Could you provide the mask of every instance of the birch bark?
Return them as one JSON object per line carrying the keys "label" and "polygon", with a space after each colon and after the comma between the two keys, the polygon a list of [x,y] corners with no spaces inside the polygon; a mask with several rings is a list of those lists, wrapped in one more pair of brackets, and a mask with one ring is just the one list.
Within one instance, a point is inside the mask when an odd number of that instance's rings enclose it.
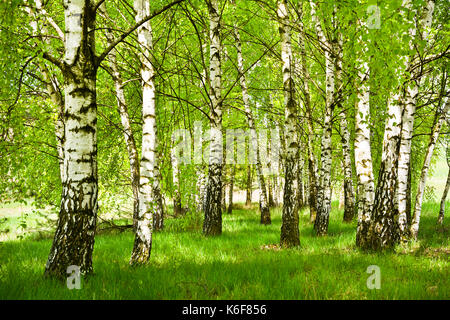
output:
{"label": "birch bark", "polygon": [[[441,127],[447,116],[447,114],[450,109],[450,101],[446,97],[446,101],[440,115],[432,129],[430,138],[421,172],[420,180],[419,180],[414,212],[410,228],[410,232],[413,239],[417,239],[421,214],[422,203],[428,171],[431,161],[435,146],[438,139]],[[441,210],[444,202],[445,207],[445,196],[443,202],[441,200]],[[448,178],[447,180],[446,189],[448,193],[447,184],[448,186]],[[443,217],[443,209],[442,212]]]}
{"label": "birch bark", "polygon": [[217,0],[207,1],[209,14],[210,32],[210,84],[211,118],[210,129],[211,135],[208,180],[206,195],[204,212],[205,216],[203,226],[203,233],[206,235],[218,235],[222,233],[222,174],[223,162],[222,155],[223,151],[222,138],[222,108],[221,85],[221,61],[220,52],[221,48],[220,35],[220,14],[218,7]]}
{"label": "birch bark", "polygon": [[242,54],[242,48],[239,31],[235,25],[234,30],[236,42],[238,71],[240,76],[240,83],[247,121],[250,131],[250,144],[253,146],[256,157],[256,164],[255,164],[259,190],[260,202],[259,200],[260,216],[260,223],[266,225],[271,224],[270,211],[267,198],[266,185],[265,179],[263,173],[260,154],[260,145],[253,115],[250,105],[245,73],[244,72],[244,62]]}
{"label": "birch bark", "polygon": [[285,178],[283,200],[282,222],[280,242],[282,247],[291,247],[300,245],[299,232],[299,220],[296,202],[295,190],[293,190],[293,185],[296,178],[295,173],[295,169],[298,152],[297,108],[295,100],[295,92],[293,74],[293,58],[291,46],[291,30],[289,13],[286,0],[282,0],[278,2],[277,12],[279,23],[279,30],[281,38],[281,54],[283,65],[283,84],[285,111],[285,140],[286,146],[284,152],[284,156]]}
{"label": "birch bark", "polygon": [[[139,173],[139,158],[133,131],[131,125],[126,98],[125,97],[123,80],[118,65],[116,49],[112,49],[109,55],[109,62],[111,69],[115,88],[117,104],[117,110],[119,114],[123,131],[130,166],[131,184],[133,196],[133,229],[136,233],[139,211],[139,182],[140,178]],[[105,33],[107,41],[110,46],[113,43],[114,39],[113,35],[108,28]],[[102,11],[106,19],[110,20],[104,5]]]}
{"label": "birch bark", "polygon": [[326,68],[326,100],[324,120],[324,127],[321,145],[321,160],[322,164],[319,177],[317,204],[317,214],[314,225],[315,230],[317,235],[321,236],[327,234],[329,218],[329,214],[331,209],[331,176],[332,154],[331,146],[332,124],[332,120],[334,105],[335,79],[333,51],[332,45],[325,36],[316,12],[317,5],[312,1],[310,1],[311,9],[311,15],[319,40],[324,51]]}
{"label": "birch bark", "polygon": [[[156,106],[155,73],[151,57],[153,48],[152,39],[152,32],[150,23],[148,20],[137,29],[137,33],[140,52],[139,56],[141,64],[140,70],[142,85],[142,113],[143,117],[142,140],[142,153],[140,166],[139,212],[134,244],[130,261],[130,265],[142,264],[146,263],[150,258],[152,243],[152,234],[154,227],[155,221],[162,218],[163,214],[162,201],[159,180],[159,171],[157,151],[158,142],[157,137]],[[135,19],[137,23],[150,14],[150,5],[149,0],[134,0],[134,7],[136,14]]]}
{"label": "birch bark", "polygon": [[64,161],[64,175],[61,205],[57,226],[52,246],[45,269],[45,275],[65,278],[68,265],[78,265],[82,274],[92,273],[92,257],[98,205],[97,198],[98,190],[97,167],[97,130],[96,77],[97,67],[95,53],[95,16],[92,10],[93,4],[88,0],[64,0],[65,33],[65,48],[63,66],[65,100],[64,113],[65,130]]}
{"label": "birch bark", "polygon": [[[402,124],[400,148],[400,153],[398,163],[398,223],[400,240],[404,242],[408,240],[410,236],[407,219],[410,214],[407,210],[408,206],[408,200],[411,191],[408,187],[408,174],[410,169],[411,155],[411,142],[413,131],[417,97],[419,90],[421,76],[420,72],[421,68],[415,68],[413,72],[411,69],[412,65],[420,62],[420,56],[417,54],[406,59],[406,70],[411,72],[412,79],[410,79],[404,84],[406,95],[404,99],[405,104],[402,113]],[[424,8],[424,11],[419,21],[419,28],[422,31],[421,38],[427,41],[427,33],[432,22],[435,0],[428,0]],[[418,29],[415,23],[413,28],[410,28],[409,33],[411,38],[410,43],[410,48],[414,50],[414,41],[417,37]],[[411,0],[405,0],[405,8],[411,8]]]}
{"label": "birch bark", "polygon": [[[358,74],[357,97],[355,119],[355,140],[354,145],[355,161],[355,165],[357,176],[358,202],[357,214],[358,222],[356,240],[357,246],[364,246],[365,238],[368,232],[368,228],[370,221],[372,207],[375,195],[374,191],[375,189],[374,183],[373,168],[370,139],[370,96],[369,77],[370,71],[368,62],[364,58],[358,60],[359,66]],[[367,53],[367,46],[359,39],[360,44],[363,46],[363,58]]]}
{"label": "birch bark", "polygon": [[299,26],[300,30],[299,35],[299,41],[301,60],[300,58],[301,80],[303,84],[303,92],[305,99],[305,111],[307,127],[307,149],[308,155],[309,189],[309,199],[310,219],[311,223],[314,223],[316,218],[317,212],[317,176],[316,161],[313,148],[314,142],[314,127],[311,109],[311,100],[309,86],[309,74],[306,61],[305,34],[303,19],[303,9],[301,6],[301,13],[299,21]]}

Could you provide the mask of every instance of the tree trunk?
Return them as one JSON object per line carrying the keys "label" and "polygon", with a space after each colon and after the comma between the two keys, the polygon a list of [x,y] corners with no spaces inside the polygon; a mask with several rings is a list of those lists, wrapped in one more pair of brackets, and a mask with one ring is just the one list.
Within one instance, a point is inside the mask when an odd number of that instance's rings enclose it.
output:
{"label": "tree trunk", "polygon": [[359,243],[364,248],[376,250],[380,250],[386,248],[392,248],[397,244],[399,239],[397,221],[398,214],[396,202],[397,176],[401,121],[401,105],[399,101],[399,94],[392,98],[388,105],[388,115],[384,135],[382,156],[377,187],[375,193],[375,197],[372,212],[366,234],[360,235],[365,239]]}
{"label": "tree trunk", "polygon": [[92,2],[83,0],[73,2],[64,0],[65,30],[65,50],[63,68],[65,99],[64,117],[66,142],[64,148],[64,176],[61,206],[55,234],[52,246],[45,269],[45,274],[49,276],[66,277],[67,267],[71,265],[79,266],[82,274],[92,273],[92,256],[98,206],[97,198],[98,190],[97,165],[97,131],[96,78],[97,67],[95,53],[95,40],[94,36],[95,20],[92,14]]}
{"label": "tree trunk", "polygon": [[[406,95],[402,112],[402,119],[401,138],[398,165],[398,222],[400,241],[405,242],[411,237],[407,222],[407,216],[411,213],[407,211],[408,203],[408,196],[410,197],[408,186],[408,175],[411,164],[411,141],[413,133],[414,123],[414,119],[416,108],[416,102],[419,91],[420,80],[421,76],[420,72],[420,68],[411,71],[411,68],[415,63],[419,63],[420,59],[419,55],[415,55],[406,59],[406,70],[411,72],[411,75],[414,79],[404,84]],[[427,41],[426,31],[431,25],[434,8],[434,0],[429,0],[424,8],[424,14],[419,22],[421,27],[423,28],[421,38]],[[416,25],[414,23],[414,28],[410,28],[409,33],[411,38],[410,43],[410,49],[415,51],[414,41],[418,32]],[[412,5],[408,2],[405,7],[409,7]]]}
{"label": "tree trunk", "polygon": [[307,68],[306,55],[304,30],[303,15],[303,8],[301,8],[301,14],[299,18],[299,25],[300,29],[299,36],[299,41],[301,60],[301,74],[305,99],[305,109],[307,124],[307,147],[308,157],[309,201],[308,201],[310,213],[310,219],[311,223],[314,223],[316,218],[317,212],[317,178],[316,161],[313,148],[314,142],[314,127],[311,109],[311,101],[309,87],[309,73]]}
{"label": "tree trunk", "polygon": [[[359,65],[358,76],[359,83],[357,86],[357,97],[355,117],[355,138],[354,145],[355,165],[357,177],[358,202],[357,207],[357,214],[358,222],[356,238],[356,245],[364,247],[368,233],[368,229],[370,222],[372,207],[375,195],[375,188],[374,184],[373,167],[371,151],[370,134],[370,98],[369,75],[370,71],[368,62],[361,59],[358,60]],[[364,58],[367,52],[367,45],[363,44],[360,37],[358,43],[363,46]]]}
{"label": "tree trunk", "polygon": [[355,213],[354,206],[355,201],[353,189],[353,181],[351,157],[350,138],[350,133],[348,127],[346,110],[343,108],[341,103],[342,99],[342,91],[343,58],[343,43],[342,36],[339,32],[338,37],[338,44],[336,47],[336,55],[337,55],[335,63],[336,73],[336,84],[338,88],[340,88],[338,100],[338,103],[341,109],[340,126],[342,134],[341,139],[343,154],[344,187],[344,210],[343,221],[348,223],[352,221]]}
{"label": "tree trunk", "polygon": [[[410,230],[411,236],[415,239],[417,239],[418,234],[422,203],[424,194],[427,176],[432,157],[436,143],[438,139],[441,127],[445,119],[450,108],[450,103],[447,97],[445,104],[432,129],[430,139],[422,168],[416,196],[415,207],[412,221],[410,226]],[[442,210],[443,206],[445,207],[446,190],[444,192],[443,203],[441,200],[441,206],[442,216],[444,214]],[[446,188],[447,190],[448,184],[448,178]]]}
{"label": "tree trunk", "polygon": [[260,202],[259,200],[260,216],[260,223],[266,225],[271,224],[270,210],[267,199],[267,194],[265,180],[263,173],[260,154],[260,148],[258,135],[254,121],[253,113],[250,106],[248,91],[244,71],[244,63],[242,53],[240,35],[236,26],[234,29],[236,42],[238,71],[240,76],[240,82],[245,111],[250,132],[250,144],[253,146],[256,157],[256,165],[255,163],[257,177],[259,188]]}
{"label": "tree trunk", "polygon": [[344,189],[344,212],[343,221],[348,223],[352,221],[355,213],[354,204],[355,202],[353,188],[353,183],[352,166],[350,152],[351,154],[350,143],[350,134],[348,128],[346,116],[345,112],[343,112],[341,119],[342,140],[341,138],[343,151]]}
{"label": "tree trunk", "polygon": [[283,65],[283,85],[285,109],[285,136],[286,146],[284,152],[285,179],[283,201],[282,222],[280,242],[282,247],[291,247],[300,245],[299,232],[299,220],[297,208],[295,191],[293,185],[296,178],[295,171],[295,167],[298,153],[297,122],[297,108],[295,100],[295,90],[293,76],[293,59],[291,45],[291,32],[290,21],[287,0],[278,1],[277,11],[279,22],[279,30],[281,38],[281,54]]}
{"label": "tree trunk", "polygon": [[[131,182],[133,197],[133,229],[136,233],[139,211],[139,159],[133,131],[131,127],[127,104],[123,87],[123,82],[121,74],[119,70],[117,62],[116,49],[113,49],[109,55],[110,65],[115,86],[117,104],[117,108],[121,121],[130,166]],[[115,39],[109,29],[106,29],[106,38],[109,46]],[[103,13],[107,19],[110,19],[105,9]]]}
{"label": "tree trunk", "polygon": [[332,120],[334,105],[334,93],[335,85],[334,62],[331,43],[326,38],[316,14],[316,4],[311,1],[311,14],[319,39],[322,43],[325,56],[326,70],[326,100],[324,122],[324,127],[321,145],[321,159],[322,165],[320,171],[319,190],[317,204],[317,214],[314,226],[317,236],[327,235],[330,210],[331,210],[331,176],[332,154],[331,150],[332,124]]}
{"label": "tree trunk", "polygon": [[173,192],[173,212],[174,216],[178,216],[182,214],[181,194],[180,193],[180,183],[179,176],[180,178],[179,162],[178,155],[175,155],[173,151],[172,154],[172,170]]}
{"label": "tree trunk", "polygon": [[303,183],[302,178],[303,180],[302,164],[300,160],[300,158],[297,162],[296,174],[297,188],[297,206],[299,211],[304,205],[303,196]]}
{"label": "tree trunk", "polygon": [[[57,141],[56,147],[58,156],[60,176],[61,183],[63,183],[65,179],[64,174],[64,145],[65,141],[64,122],[64,113],[65,103],[60,88],[57,77],[52,74],[44,63],[43,63],[38,66],[42,73],[43,79],[46,84],[46,90],[52,102],[57,108],[57,115],[55,123],[55,134]],[[34,12],[32,8],[26,8],[26,11],[29,13],[33,20],[30,24],[32,28],[34,36],[41,37],[45,44],[48,46],[50,45],[49,39],[41,36],[48,34],[47,25],[46,21],[51,23],[56,28],[61,40],[64,40],[64,35],[57,25],[55,25],[54,22],[42,6],[41,0],[35,0],[36,12]],[[43,25],[39,27],[38,22],[41,19],[45,20],[44,21]]]}
{"label": "tree trunk", "polygon": [[227,212],[228,214],[232,214],[233,206],[233,197],[234,181],[236,170],[236,164],[233,164],[232,167],[231,173],[229,187],[229,189],[228,200],[229,198]]}
{"label": "tree trunk", "polygon": [[[142,142],[142,155],[140,163],[140,180],[139,211],[136,234],[130,261],[130,265],[145,264],[149,260],[151,252],[152,242],[152,233],[154,226],[155,220],[163,216],[163,211],[159,179],[159,172],[157,150],[158,144],[157,135],[156,112],[156,92],[154,79],[155,73],[151,60],[151,51],[153,50],[152,37],[152,32],[150,22],[146,22],[137,29],[137,33],[140,50],[141,51],[139,56],[141,64],[140,72],[142,80],[142,113],[143,117]],[[134,0],[134,8],[136,12],[135,22],[142,20],[146,16],[150,14],[150,9],[149,0]]]}
{"label": "tree trunk", "polygon": [[210,73],[209,77],[210,81],[211,121],[211,133],[210,152],[208,180],[205,203],[205,217],[203,225],[203,233],[206,235],[218,235],[222,233],[222,212],[221,208],[222,204],[222,171],[223,163],[222,155],[223,151],[222,140],[222,109],[221,86],[221,63],[220,52],[221,48],[220,37],[220,15],[216,0],[211,0],[208,4],[210,27]]}
{"label": "tree trunk", "polygon": [[202,212],[200,211],[204,211],[204,207],[206,190],[206,176],[202,167],[202,166],[199,165],[197,169],[197,177],[198,175],[197,184],[198,195],[197,200],[197,211]]}
{"label": "tree trunk", "polygon": [[250,207],[252,202],[252,177],[251,170],[252,168],[250,163],[248,163],[247,168],[247,172],[246,191],[246,204],[244,204],[248,207]]}
{"label": "tree trunk", "polygon": [[[437,222],[439,225],[443,225],[444,220],[445,208],[446,200],[450,187],[450,161],[447,161],[449,165],[449,173],[448,173],[446,185],[441,199],[440,205],[440,209],[438,218]],[[449,149],[447,146],[447,156],[449,153]],[[449,157],[446,158],[449,159]]]}

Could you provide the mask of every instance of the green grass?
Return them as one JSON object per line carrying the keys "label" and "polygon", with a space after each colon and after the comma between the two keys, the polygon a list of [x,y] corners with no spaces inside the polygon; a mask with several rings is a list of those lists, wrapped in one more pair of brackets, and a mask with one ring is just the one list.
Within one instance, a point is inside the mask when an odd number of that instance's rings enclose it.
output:
{"label": "green grass", "polygon": [[[223,233],[220,237],[207,238],[202,236],[199,223],[195,218],[189,223],[182,219],[167,219],[165,232],[155,233],[151,261],[146,267],[132,268],[128,264],[133,242],[132,232],[97,235],[93,259],[95,274],[83,279],[81,290],[69,290],[64,283],[43,278],[43,270],[51,244],[52,239],[11,241],[0,243],[0,299],[446,299],[450,298],[448,274],[448,259],[449,249],[448,228],[436,229],[435,222],[439,205],[426,203],[424,207],[419,241],[403,248],[399,248],[396,253],[362,253],[354,245],[356,223],[348,224],[341,223],[342,211],[333,209],[327,238],[316,238],[308,221],[307,210],[302,211],[300,224],[301,244],[299,248],[279,250],[276,246],[268,246],[279,242],[281,219],[279,208],[272,211],[273,225],[261,227],[256,210],[235,210],[232,215],[224,215]],[[369,290],[366,285],[368,275],[366,271],[369,265],[378,265],[381,270],[381,289]]]}

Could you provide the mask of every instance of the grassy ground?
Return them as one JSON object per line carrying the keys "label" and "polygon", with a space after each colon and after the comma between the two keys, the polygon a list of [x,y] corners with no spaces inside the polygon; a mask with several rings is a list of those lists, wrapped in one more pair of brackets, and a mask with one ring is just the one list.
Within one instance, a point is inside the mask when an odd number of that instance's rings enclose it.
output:
{"label": "grassy ground", "polygon": [[[436,228],[437,204],[424,203],[419,241],[404,248],[399,248],[396,253],[371,254],[359,252],[354,245],[356,223],[348,224],[341,223],[342,211],[337,210],[334,202],[329,229],[329,237],[316,238],[309,223],[307,210],[302,211],[300,224],[301,244],[299,248],[281,250],[275,245],[279,242],[281,215],[279,208],[272,211],[273,224],[269,226],[260,226],[257,210],[235,210],[232,215],[224,215],[224,231],[222,237],[206,238],[200,233],[201,219],[193,217],[167,220],[165,231],[155,234],[151,262],[147,267],[130,268],[128,262],[133,243],[133,236],[131,232],[97,235],[94,253],[94,275],[82,280],[82,289],[69,291],[64,283],[43,278],[43,270],[51,245],[51,239],[10,241],[0,243],[0,299],[450,299],[449,264],[448,259],[449,251],[448,223],[445,228]],[[369,275],[366,271],[369,265],[378,265],[381,271],[381,289],[369,290],[365,284]]]}

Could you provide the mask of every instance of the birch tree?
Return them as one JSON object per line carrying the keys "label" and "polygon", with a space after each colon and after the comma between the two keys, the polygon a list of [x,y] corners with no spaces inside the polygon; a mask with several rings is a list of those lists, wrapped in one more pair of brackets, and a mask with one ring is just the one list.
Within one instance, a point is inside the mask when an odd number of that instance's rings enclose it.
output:
{"label": "birch tree", "polygon": [[[419,90],[421,76],[420,72],[421,68],[413,68],[413,65],[420,63],[420,55],[416,54],[406,59],[406,71],[411,72],[411,79],[408,79],[404,85],[405,89],[404,105],[402,112],[402,117],[401,138],[398,165],[398,220],[400,236],[400,241],[407,241],[410,235],[407,223],[407,218],[411,213],[407,211],[408,207],[407,202],[410,195],[410,191],[408,187],[408,179],[410,168],[411,156],[411,142],[413,131],[417,97]],[[418,37],[418,33],[421,33],[420,39],[428,40],[428,32],[432,22],[433,13],[435,4],[435,0],[428,0],[425,4],[423,11],[419,13],[418,22],[418,27],[414,22],[414,26],[409,29],[409,34],[411,38],[409,45],[411,50],[414,50],[414,45],[415,41]],[[405,8],[410,9],[412,5],[410,0],[405,0]]]}
{"label": "birch tree", "polygon": [[[128,105],[125,97],[124,88],[124,83],[121,72],[119,71],[119,67],[117,59],[117,53],[116,49],[112,49],[109,55],[109,61],[111,72],[110,72],[114,82],[117,104],[117,108],[120,118],[130,166],[131,182],[133,197],[133,228],[136,232],[139,212],[139,183],[140,179],[139,170],[139,157],[133,132],[128,111]],[[109,46],[114,42],[114,37],[110,29],[107,29],[105,35]],[[103,4],[101,9],[104,16],[109,22],[111,20],[107,12],[105,4]]]}
{"label": "birch tree", "polygon": [[[370,72],[367,53],[368,49],[367,44],[363,44],[360,37],[358,42],[362,47],[362,56],[357,62],[358,66],[357,93],[355,120],[355,138],[354,143],[355,165],[357,176],[358,204],[357,211],[358,224],[357,228],[356,243],[359,246],[364,246],[365,238],[367,235],[375,193],[370,136],[370,91],[369,80]],[[362,32],[366,32],[366,26],[361,26]]]}
{"label": "birch tree", "polygon": [[314,126],[311,107],[311,98],[309,86],[309,74],[306,59],[305,36],[303,4],[299,7],[299,35],[300,59],[301,79],[303,86],[302,88],[304,96],[305,106],[305,112],[307,128],[307,141],[309,184],[309,199],[310,221],[314,224],[317,213],[317,170],[316,161],[314,153]]}
{"label": "birch tree", "polygon": [[283,84],[285,115],[285,140],[286,146],[284,152],[285,181],[284,185],[282,221],[280,245],[284,247],[291,247],[300,245],[299,232],[299,219],[296,202],[296,195],[293,189],[293,185],[296,178],[295,169],[298,152],[297,108],[295,98],[295,91],[293,75],[293,58],[291,44],[291,32],[290,19],[287,0],[279,0],[277,6],[277,12],[279,23],[279,30],[281,38],[281,54],[283,65]]}
{"label": "birch tree", "polygon": [[[437,222],[439,225],[443,225],[445,213],[445,206],[448,193],[450,189],[450,149],[449,144],[447,141],[447,146],[446,153],[447,163],[449,171],[448,172],[446,184],[443,193],[440,204],[440,209],[438,218]],[[450,122],[449,120],[448,123]]]}
{"label": "birch tree", "polygon": [[343,161],[344,181],[344,209],[343,222],[351,222],[354,215],[354,204],[355,202],[353,188],[353,180],[350,141],[350,134],[347,122],[347,111],[342,105],[342,93],[344,85],[343,80],[343,44],[342,35],[339,31],[338,35],[338,39],[335,50],[336,57],[335,62],[336,85],[338,89],[339,97],[337,97],[337,103],[342,110],[340,120],[341,137]]}
{"label": "birch tree", "polygon": [[[410,228],[410,232],[413,239],[417,239],[421,214],[421,210],[426,181],[431,160],[437,140],[438,139],[442,124],[443,124],[447,116],[450,109],[450,103],[447,97],[444,105],[441,110],[440,116],[438,116],[437,120],[432,129],[430,139],[425,156],[424,162],[422,167],[420,179],[418,185],[418,189],[416,195],[414,212]],[[445,204],[445,196],[444,198],[444,206]],[[442,207],[442,200],[441,205]]]}
{"label": "birch tree", "polygon": [[207,0],[207,4],[209,13],[210,39],[210,71],[209,75],[210,85],[210,132],[211,136],[210,145],[210,152],[208,178],[204,209],[204,214],[203,233],[206,235],[218,235],[222,233],[222,172],[223,164],[222,158],[223,154],[222,137],[222,108],[221,85],[221,57],[220,52],[221,48],[220,35],[220,14],[218,7],[217,0]]}
{"label": "birch tree", "polygon": [[47,54],[43,56],[60,66],[64,79],[65,105],[64,109],[65,119],[64,174],[63,188],[60,211],[56,230],[52,246],[45,269],[46,275],[59,277],[64,276],[69,265],[78,265],[82,273],[92,273],[92,257],[98,205],[97,200],[98,189],[97,166],[97,134],[96,75],[98,66],[95,53],[95,16],[93,12],[93,3],[88,0],[80,0],[74,1],[64,0],[65,33],[64,60],[60,61]]}
{"label": "birch tree", "polygon": [[248,91],[244,69],[244,62],[242,54],[242,48],[239,31],[235,24],[234,29],[236,42],[238,71],[240,78],[240,84],[242,92],[242,97],[248,124],[250,131],[250,143],[253,147],[256,158],[256,162],[255,166],[259,188],[260,202],[259,200],[260,216],[260,223],[266,225],[271,223],[270,211],[267,197],[266,184],[261,163],[260,150],[260,145],[256,128],[253,113],[250,104]]}
{"label": "birch tree", "polygon": [[321,236],[327,234],[329,215],[331,208],[331,176],[332,154],[331,146],[332,124],[332,120],[334,105],[335,79],[335,64],[333,56],[333,48],[332,44],[327,38],[324,33],[317,14],[317,5],[312,1],[310,1],[311,9],[311,16],[321,47],[324,51],[326,76],[326,96],[324,122],[324,126],[321,145],[321,160],[322,164],[320,171],[318,188],[319,188],[317,200],[317,215],[315,221],[314,227],[317,235]]}
{"label": "birch tree", "polygon": [[[152,31],[150,22],[146,22],[137,28],[137,34],[140,52],[139,57],[141,65],[140,70],[142,89],[142,117],[144,121],[142,131],[142,152],[140,166],[139,212],[134,244],[130,261],[131,265],[146,263],[150,257],[152,242],[152,233],[155,221],[163,218],[163,210],[159,178],[159,168],[157,150],[158,146],[156,112],[156,103],[155,70],[153,64],[152,54],[153,46]],[[134,8],[136,13],[135,18],[136,22],[142,21],[146,16],[150,15],[150,4],[149,0],[134,0]]]}

